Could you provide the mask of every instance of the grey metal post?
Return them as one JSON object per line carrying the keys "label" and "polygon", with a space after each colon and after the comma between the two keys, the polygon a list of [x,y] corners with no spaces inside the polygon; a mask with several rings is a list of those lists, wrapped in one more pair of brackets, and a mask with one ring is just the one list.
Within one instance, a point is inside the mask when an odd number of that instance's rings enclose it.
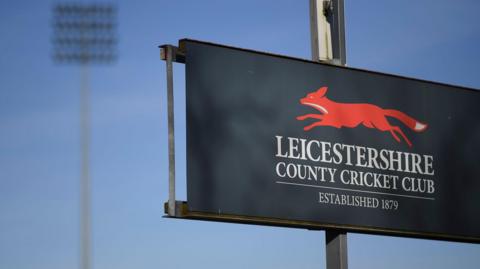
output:
{"label": "grey metal post", "polygon": [[[310,0],[310,15],[311,35],[312,61],[322,61],[343,66],[346,64],[345,34],[344,13],[344,0]],[[327,269],[348,269],[347,243],[347,233],[339,230],[328,229],[325,231],[326,251],[326,263]]]}
{"label": "grey metal post", "polygon": [[328,229],[325,231],[326,251],[326,263],[327,269],[348,269],[347,233],[342,231]]}
{"label": "grey metal post", "polygon": [[168,216],[176,216],[175,207],[176,209],[175,202],[175,156],[174,121],[174,107],[173,84],[173,64],[174,52],[172,46],[165,46],[164,51],[166,60],[167,78],[167,82],[168,122],[168,133],[169,167],[169,189],[168,212]]}
{"label": "grey metal post", "polygon": [[318,5],[318,1],[316,0],[309,0],[310,20],[311,42],[311,46],[312,60],[315,61],[319,61],[320,59],[320,55],[319,32],[318,13],[319,13],[317,5]]}

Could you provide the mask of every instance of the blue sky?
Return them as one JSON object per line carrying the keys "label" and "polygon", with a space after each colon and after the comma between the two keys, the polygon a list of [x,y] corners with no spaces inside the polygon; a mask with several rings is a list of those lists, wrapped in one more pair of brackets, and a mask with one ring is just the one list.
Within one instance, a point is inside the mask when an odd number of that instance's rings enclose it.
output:
{"label": "blue sky", "polygon": [[[93,267],[97,269],[116,268],[325,268],[324,233],[304,230],[194,221],[163,219],[163,203],[167,198],[167,140],[165,63],[159,60],[158,44],[177,44],[177,40],[185,37],[303,58],[310,58],[308,0],[180,1],[152,1],[118,1],[119,16],[119,59],[115,65],[92,67],[92,139],[93,221]],[[54,1],[0,1],[0,52],[0,235],[0,268],[37,268],[62,269],[78,267],[79,241],[79,138],[78,121],[80,68],[73,66],[55,65],[51,59],[52,48],[51,11]],[[442,0],[364,1],[346,0],[346,20],[347,62],[349,66],[471,87],[480,89],[480,2],[475,0]],[[348,234],[349,268],[476,268],[480,263],[480,245],[353,234]],[[182,65],[175,64],[178,192],[179,199],[185,199],[185,172],[184,71]]]}

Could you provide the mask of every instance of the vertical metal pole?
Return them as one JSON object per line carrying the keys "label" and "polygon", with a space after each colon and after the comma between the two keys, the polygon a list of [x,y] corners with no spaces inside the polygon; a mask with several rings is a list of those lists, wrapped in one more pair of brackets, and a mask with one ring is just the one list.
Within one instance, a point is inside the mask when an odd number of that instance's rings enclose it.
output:
{"label": "vertical metal pole", "polygon": [[169,160],[169,189],[168,212],[169,216],[176,216],[175,207],[175,151],[174,128],[174,107],[173,84],[173,50],[172,46],[165,46],[164,51],[166,58],[167,80],[167,85],[168,127],[168,138]]}
{"label": "vertical metal pole", "polygon": [[310,6],[310,19],[311,39],[312,61],[323,61],[338,65],[346,65],[345,35],[344,12],[344,0],[309,0]]}
{"label": "vertical metal pole", "polygon": [[315,0],[309,0],[310,20],[311,45],[312,60],[315,61],[319,61],[320,59],[319,39],[318,34],[319,34],[318,25],[318,18],[317,14],[319,13],[317,6],[319,1]]}
{"label": "vertical metal pole", "polygon": [[90,97],[89,80],[89,72],[87,63],[81,63],[81,78],[80,101],[80,132],[81,154],[81,195],[80,199],[81,207],[81,256],[81,269],[91,269],[91,251],[90,247],[91,243],[91,232],[90,191],[90,167],[89,163],[90,145],[90,105],[89,101]]}
{"label": "vertical metal pole", "polygon": [[332,230],[325,230],[326,250],[326,261],[327,269],[348,269],[347,237],[347,233],[342,231]]}
{"label": "vertical metal pole", "polygon": [[328,11],[327,16],[327,20],[331,27],[331,35],[332,49],[333,63],[337,65],[346,65],[346,56],[345,33],[344,6],[344,0],[332,0],[331,5]]}
{"label": "vertical metal pole", "polygon": [[[344,12],[344,0],[310,0],[310,15],[311,35],[312,61],[325,61],[333,64],[345,66],[346,62],[345,35]],[[326,261],[327,269],[348,269],[347,242],[347,233],[343,231],[328,229],[325,232],[326,246]]]}

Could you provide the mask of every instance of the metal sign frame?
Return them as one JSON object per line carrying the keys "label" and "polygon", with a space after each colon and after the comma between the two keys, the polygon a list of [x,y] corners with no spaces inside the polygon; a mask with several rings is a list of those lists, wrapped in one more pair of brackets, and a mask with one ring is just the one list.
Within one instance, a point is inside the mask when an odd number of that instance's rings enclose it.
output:
{"label": "metal sign frame", "polygon": [[[300,228],[314,230],[333,230],[337,233],[344,234],[348,231],[365,234],[372,234],[415,238],[440,240],[457,242],[480,243],[480,239],[466,236],[457,236],[445,234],[423,233],[408,231],[401,231],[379,228],[374,228],[358,227],[350,225],[341,225],[329,223],[322,223],[258,217],[225,214],[221,213],[210,213],[189,211],[187,201],[175,201],[175,171],[174,162],[169,162],[169,200],[165,205],[165,211],[168,217],[175,218],[198,220],[202,220],[261,225]],[[173,137],[174,133],[173,124],[174,119],[173,114],[173,62],[181,63],[185,63],[185,49],[180,41],[179,47],[168,45],[161,46],[161,59],[166,61],[167,67],[167,90],[169,97],[169,116],[169,160],[174,159],[174,150]],[[279,55],[222,45],[214,44],[207,42],[191,40],[186,40],[212,45],[255,53],[256,53],[308,62],[312,61],[292,57]],[[441,83],[428,81],[417,79],[412,80],[434,83],[440,85],[448,85]],[[370,73],[379,74],[379,72],[375,72],[352,68],[347,69],[359,70]],[[327,242],[333,238],[327,235],[327,237]],[[405,78],[404,76],[389,75],[391,76]],[[468,88],[455,86],[455,87],[472,90]],[[327,63],[318,63],[321,64],[329,64]]]}

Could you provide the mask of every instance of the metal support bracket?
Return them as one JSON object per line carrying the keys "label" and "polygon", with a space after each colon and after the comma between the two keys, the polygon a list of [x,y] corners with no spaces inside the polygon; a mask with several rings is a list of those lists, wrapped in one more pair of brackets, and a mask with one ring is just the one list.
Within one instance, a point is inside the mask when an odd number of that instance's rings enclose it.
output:
{"label": "metal support bracket", "polygon": [[330,17],[332,10],[333,12],[333,5],[331,0],[323,0],[323,14],[328,17],[329,15]]}
{"label": "metal support bracket", "polygon": [[174,108],[173,78],[173,62],[185,63],[185,56],[177,47],[170,45],[161,45],[160,58],[166,61],[167,90],[167,99],[168,121],[168,142],[169,164],[169,194],[167,215],[175,218],[180,212],[179,208],[175,199],[175,151]]}
{"label": "metal support bracket", "polygon": [[170,53],[172,58],[171,61],[174,62],[181,63],[185,63],[185,53],[178,47],[171,45],[161,45],[160,48],[160,59],[166,61],[167,61],[167,54],[169,54]]}

